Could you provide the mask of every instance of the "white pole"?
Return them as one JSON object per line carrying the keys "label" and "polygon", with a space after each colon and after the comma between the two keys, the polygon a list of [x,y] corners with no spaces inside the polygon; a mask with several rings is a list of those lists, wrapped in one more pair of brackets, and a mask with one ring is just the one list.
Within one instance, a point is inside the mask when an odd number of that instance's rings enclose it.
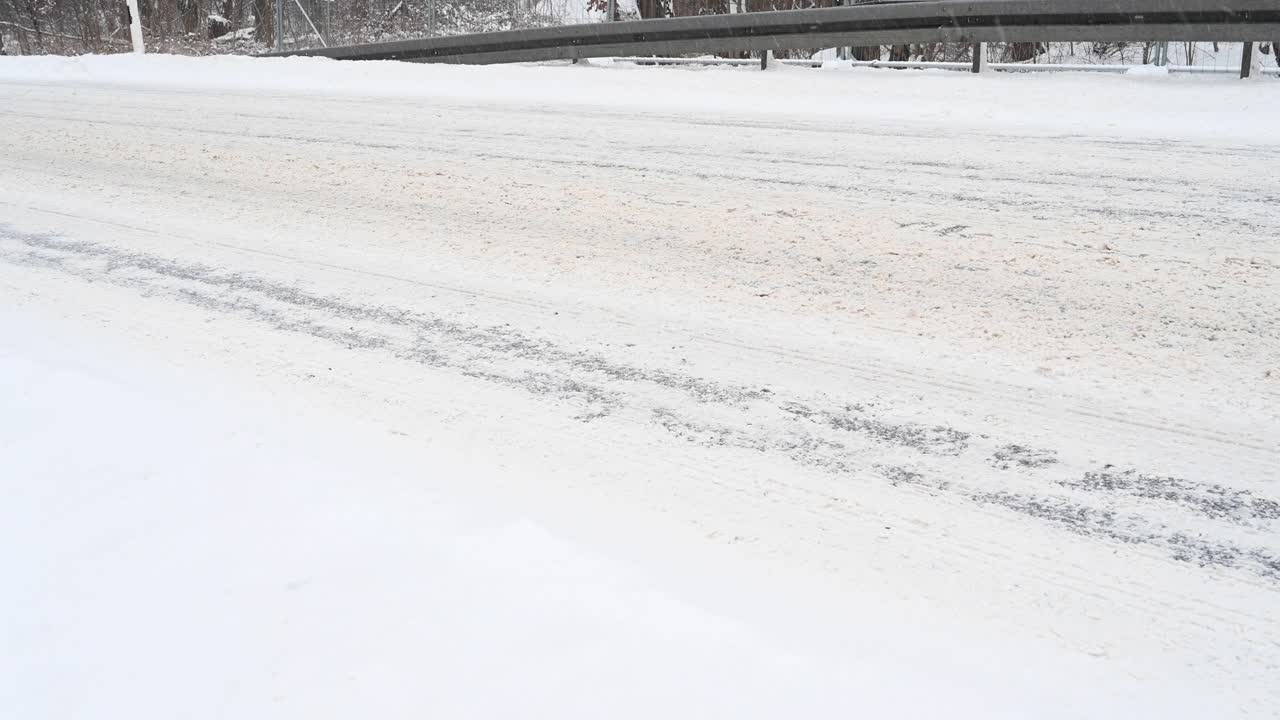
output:
{"label": "white pole", "polygon": [[145,51],[141,26],[140,14],[137,0],[127,0],[128,7],[131,17],[130,28],[133,50],[134,54],[144,54]]}

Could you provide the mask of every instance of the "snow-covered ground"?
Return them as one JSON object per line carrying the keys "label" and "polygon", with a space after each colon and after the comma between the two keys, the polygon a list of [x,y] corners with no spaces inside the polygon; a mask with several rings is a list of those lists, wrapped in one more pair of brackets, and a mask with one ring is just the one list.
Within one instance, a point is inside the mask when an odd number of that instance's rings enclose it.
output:
{"label": "snow-covered ground", "polygon": [[316,60],[120,58],[0,58],[0,575],[6,582],[0,625],[0,712],[9,717],[634,716],[1268,717],[1280,695],[1280,218],[1276,183],[1280,97],[1266,81],[1187,77],[984,77],[939,73],[693,71],[560,66],[459,68]]}
{"label": "snow-covered ground", "polygon": [[[984,636],[978,626],[934,630],[911,613],[856,602],[821,622],[805,614],[830,602],[789,583],[772,586],[743,566],[715,569],[708,588],[647,573],[634,560],[549,531],[530,516],[548,509],[517,502],[460,502],[437,489],[442,484],[503,485],[515,471],[522,483],[554,485],[563,471],[535,453],[496,453],[455,429],[396,445],[362,423],[317,421],[258,398],[192,387],[191,378],[106,349],[99,338],[58,334],[23,310],[4,313],[0,360],[6,476],[0,566],[6,579],[2,706],[9,717],[456,717],[763,717],[876,715],[928,718],[960,710],[975,717],[1024,718],[1027,708],[1046,708],[1038,717],[1079,717],[1107,711],[1168,716],[1176,701],[1156,697],[1163,679],[1139,684],[1109,676],[1107,666],[1083,657],[1059,657],[1045,645]],[[674,537],[641,538],[673,559],[683,550]],[[1211,705],[1196,693],[1180,693],[1202,714]],[[689,561],[677,569],[692,574],[705,571]],[[745,600],[729,593],[751,587]]]}

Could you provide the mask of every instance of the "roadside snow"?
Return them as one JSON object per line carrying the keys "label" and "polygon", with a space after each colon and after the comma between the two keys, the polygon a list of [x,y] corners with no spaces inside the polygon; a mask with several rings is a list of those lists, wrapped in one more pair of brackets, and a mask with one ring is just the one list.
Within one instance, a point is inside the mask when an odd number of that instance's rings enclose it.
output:
{"label": "roadside snow", "polygon": [[267,91],[303,95],[310,94],[432,98],[441,100],[519,103],[548,107],[585,106],[627,111],[703,113],[710,118],[733,114],[804,117],[808,122],[897,124],[912,128],[937,124],[1038,134],[1072,132],[1125,137],[1272,140],[1280,107],[1280,93],[1259,91],[1230,77],[1085,77],[1072,75],[975,77],[943,71],[886,72],[862,68],[774,74],[739,68],[629,68],[617,63],[590,71],[581,67],[425,65],[393,62],[341,62],[318,58],[257,59],[237,56],[197,57],[110,55],[66,58],[48,56],[4,58],[0,62],[0,80],[36,82],[73,82],[197,90]]}
{"label": "roadside snow", "polygon": [[26,718],[475,717],[617,718],[796,717],[994,718],[1131,716],[1192,717],[1205,699],[1177,692],[1181,705],[1160,696],[1164,691],[1100,676],[1102,667],[1023,646],[1019,656],[953,648],[921,635],[910,617],[848,618],[865,633],[853,647],[822,641],[823,627],[787,618],[800,635],[790,637],[701,606],[624,558],[563,539],[512,510],[464,504],[432,490],[432,477],[450,474],[481,485],[504,473],[538,474],[537,459],[515,471],[480,459],[489,449],[444,446],[410,457],[346,420],[297,416],[233,391],[210,395],[196,383],[62,335],[67,330],[6,311],[0,314],[0,478],[0,576],[5,578],[0,626],[0,706],[7,717]]}
{"label": "roadside snow", "polygon": [[1273,670],[1280,665],[1280,516],[1276,470],[1280,456],[1280,217],[1265,173],[1280,157],[1274,92],[1223,78],[1046,78],[924,73],[697,71],[575,67],[464,68],[154,57],[0,60],[0,555],[0,642],[0,714],[12,716],[571,716],[1266,717],[1280,701]]}

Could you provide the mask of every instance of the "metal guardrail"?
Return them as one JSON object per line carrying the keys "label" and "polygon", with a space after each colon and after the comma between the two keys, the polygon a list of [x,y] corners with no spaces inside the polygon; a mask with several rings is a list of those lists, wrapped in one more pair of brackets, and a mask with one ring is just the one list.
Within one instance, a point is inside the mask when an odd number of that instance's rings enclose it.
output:
{"label": "metal guardrail", "polygon": [[620,56],[652,55],[940,42],[955,43],[1079,41],[1259,41],[1280,39],[1280,3],[1275,0],[925,0],[864,4],[844,7],[584,24],[271,53],[266,56],[314,56],[359,60],[396,60],[479,64]]}

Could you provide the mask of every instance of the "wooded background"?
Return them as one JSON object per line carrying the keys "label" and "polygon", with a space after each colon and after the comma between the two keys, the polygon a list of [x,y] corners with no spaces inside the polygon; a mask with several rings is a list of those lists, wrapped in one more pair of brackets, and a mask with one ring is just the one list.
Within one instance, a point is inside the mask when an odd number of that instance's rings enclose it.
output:
{"label": "wooded background", "polygon": [[[285,44],[290,47],[320,45],[319,34],[327,44],[347,44],[423,36],[514,29],[604,20],[608,0],[286,0]],[[148,51],[190,54],[251,53],[271,49],[276,39],[274,0],[139,0],[144,36]],[[120,52],[129,50],[129,13],[125,0],[0,0],[0,54],[75,54]],[[630,19],[828,7],[854,0],[618,0],[616,19]],[[851,47],[848,57],[858,60],[969,60],[969,45],[935,44]],[[1098,62],[1148,62],[1152,43],[1056,43],[1054,56],[1072,55]],[[1040,43],[991,44],[989,60],[1018,62],[1038,59],[1051,49]],[[809,57],[811,50],[784,51],[780,56]]]}

